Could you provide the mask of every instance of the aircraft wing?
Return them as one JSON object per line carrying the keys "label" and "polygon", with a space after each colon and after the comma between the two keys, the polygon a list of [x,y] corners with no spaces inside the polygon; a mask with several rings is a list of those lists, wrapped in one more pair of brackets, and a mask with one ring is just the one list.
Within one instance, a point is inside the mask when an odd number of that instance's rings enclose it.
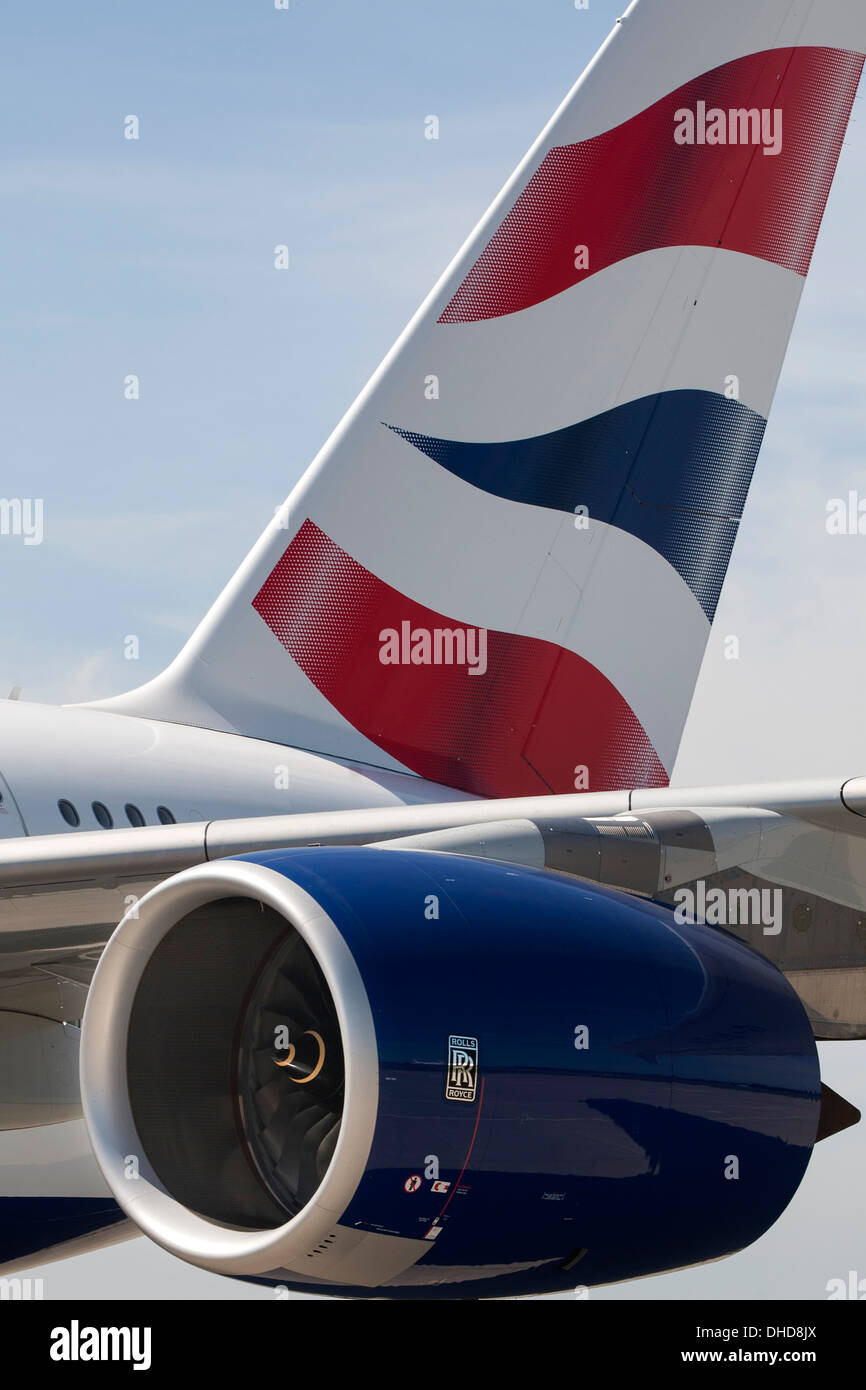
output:
{"label": "aircraft wing", "polygon": [[37,1001],[40,1014],[70,1021],[80,1019],[89,982],[103,946],[119,922],[151,888],[183,870],[223,858],[262,851],[313,846],[364,845],[446,851],[562,872],[673,907],[686,920],[700,920],[734,933],[781,968],[803,1000],[819,1039],[866,1038],[866,777],[812,782],[643,790],[263,817],[39,837],[0,843],[0,1007],[26,1013]]}

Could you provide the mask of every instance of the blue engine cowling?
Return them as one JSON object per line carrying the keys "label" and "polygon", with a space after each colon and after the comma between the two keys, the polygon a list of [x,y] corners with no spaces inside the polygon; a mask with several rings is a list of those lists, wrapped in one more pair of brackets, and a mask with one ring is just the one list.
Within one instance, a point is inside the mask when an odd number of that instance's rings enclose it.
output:
{"label": "blue engine cowling", "polygon": [[[796,994],[776,968],[724,931],[677,923],[669,910],[550,871],[422,851],[324,847],[257,854],[189,870],[147,895],[107,948],[91,991],[83,1043],[84,1104],[94,1148],[118,1200],[149,1234],[183,1258],[227,1274],[358,1297],[453,1298],[539,1294],[631,1278],[702,1263],[749,1246],[778,1218],[801,1182],[818,1129],[821,1081],[811,1027]],[[141,1154],[142,1172],[134,1202],[122,1167],[131,1152]],[[104,1060],[119,1053],[127,1069]]]}

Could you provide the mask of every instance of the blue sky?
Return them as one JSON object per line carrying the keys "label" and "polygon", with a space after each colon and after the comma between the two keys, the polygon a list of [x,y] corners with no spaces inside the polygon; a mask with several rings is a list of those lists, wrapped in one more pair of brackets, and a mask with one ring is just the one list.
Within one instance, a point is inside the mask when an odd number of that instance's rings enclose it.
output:
{"label": "blue sky", "polygon": [[[275,11],[272,0],[151,0],[145,5],[13,1],[4,11],[0,116],[4,137],[0,247],[5,330],[0,339],[3,496],[44,497],[45,542],[34,548],[3,538],[0,694],[22,685],[25,699],[60,701],[100,697],[142,683],[170,661],[625,7],[603,0],[577,12],[571,0],[443,0],[431,6],[391,0],[292,0],[289,13]],[[866,773],[862,713],[866,537],[829,537],[824,526],[827,499],[866,489],[866,279],[862,271],[866,136],[860,97],[677,768],[680,783]],[[821,1297],[826,1280],[866,1266],[862,1243],[864,1138],[854,1131],[822,1146],[796,1201],[766,1240],[731,1262],[598,1296]],[[239,1297],[236,1287],[191,1271],[141,1243],[45,1270],[47,1296],[78,1293]],[[829,1082],[862,1106],[864,1045],[824,1049]],[[273,270],[276,243],[290,246],[292,270]],[[725,635],[740,636],[741,661],[723,660]],[[124,116],[140,117],[140,141],[123,139]],[[141,639],[140,661],[123,660],[126,635]],[[124,400],[124,377],[139,375],[141,399]],[[440,117],[441,140],[424,140],[424,118]]]}
{"label": "blue sky", "polygon": [[[37,10],[15,5],[7,35],[0,117],[7,132],[7,163],[0,180],[6,211],[0,233],[7,331],[3,346],[4,496],[45,496],[46,543],[41,547],[5,546],[4,563],[16,591],[27,591],[27,619],[5,624],[0,681],[24,686],[25,699],[65,700],[116,692],[154,674],[170,659],[322,443],[567,89],[610,22],[607,4],[589,17],[561,4],[439,4],[425,17],[406,4],[295,1],[287,14],[267,2],[88,7],[86,17],[51,1]],[[131,631],[141,639],[141,661],[134,670],[122,657],[122,638]],[[423,118],[434,111],[443,124],[439,143],[423,139]],[[273,246],[290,245],[292,271],[273,271]],[[133,112],[142,122],[139,142],[123,139],[123,118]],[[123,399],[126,374],[140,376],[140,400]]]}

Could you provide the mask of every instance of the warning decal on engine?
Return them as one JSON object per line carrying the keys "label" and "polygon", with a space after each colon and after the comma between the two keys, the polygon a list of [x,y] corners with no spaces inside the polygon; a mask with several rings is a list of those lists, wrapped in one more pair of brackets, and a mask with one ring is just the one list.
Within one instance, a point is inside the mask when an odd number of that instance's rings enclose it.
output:
{"label": "warning decal on engine", "polygon": [[474,1102],[476,1095],[478,1068],[478,1038],[454,1035],[450,1035],[448,1041],[448,1058],[445,1096],[446,1100]]}

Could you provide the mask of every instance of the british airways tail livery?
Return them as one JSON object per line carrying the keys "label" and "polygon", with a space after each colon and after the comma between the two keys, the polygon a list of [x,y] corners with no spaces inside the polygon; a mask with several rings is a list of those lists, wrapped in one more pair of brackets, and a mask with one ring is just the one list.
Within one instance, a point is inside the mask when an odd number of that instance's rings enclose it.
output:
{"label": "british airways tail livery", "polygon": [[[746,0],[715,7],[688,0],[644,1],[631,7],[173,666],[150,686],[100,707],[232,731],[412,772],[479,795],[500,796],[668,784],[863,65],[862,15],[847,0],[811,5]],[[445,633],[444,660],[434,664],[436,635]]]}
{"label": "british airways tail livery", "polygon": [[80,708],[0,707],[0,1062],[0,1161],[0,1265],[8,1272],[142,1232],[193,1266],[299,1290],[379,1299],[545,1294],[700,1264],[747,1247],[770,1227],[796,1192],[815,1144],[860,1119],[821,1079],[815,1039],[866,1039],[866,779],[683,789],[668,785],[866,55],[863,0],[636,0],[174,663],[142,689]]}

